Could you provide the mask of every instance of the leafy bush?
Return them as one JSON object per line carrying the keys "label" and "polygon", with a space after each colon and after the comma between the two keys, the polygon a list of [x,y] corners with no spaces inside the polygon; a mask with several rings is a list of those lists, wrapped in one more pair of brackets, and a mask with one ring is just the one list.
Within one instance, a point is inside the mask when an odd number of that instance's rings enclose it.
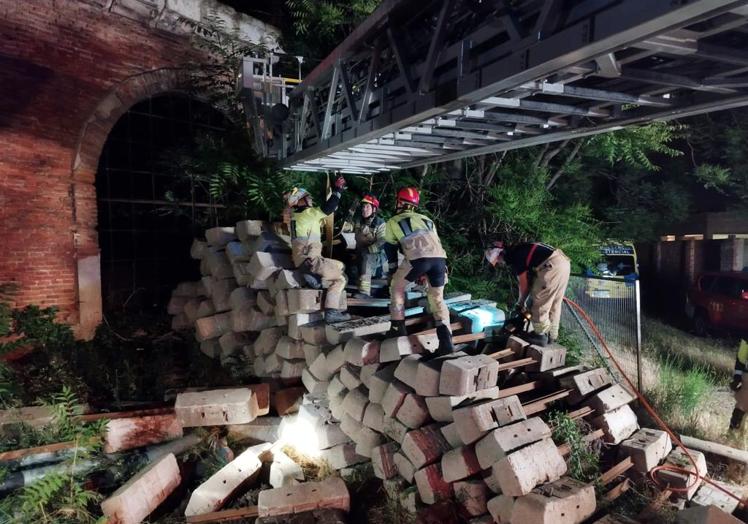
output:
{"label": "leafy bush", "polygon": [[566,412],[555,411],[550,413],[549,422],[553,432],[552,436],[555,444],[569,444],[570,452],[567,462],[569,466],[569,476],[583,482],[591,482],[599,478],[599,453],[590,446],[583,438],[589,428],[583,427],[584,421],[571,419]]}
{"label": "leafy bush", "polygon": [[697,411],[714,387],[715,383],[711,373],[703,367],[696,365],[683,369],[683,364],[672,357],[666,357],[660,364],[660,369],[658,374],[659,382],[653,389],[648,392],[651,399],[658,410],[666,417],[678,416],[686,420],[691,419],[697,415]]}

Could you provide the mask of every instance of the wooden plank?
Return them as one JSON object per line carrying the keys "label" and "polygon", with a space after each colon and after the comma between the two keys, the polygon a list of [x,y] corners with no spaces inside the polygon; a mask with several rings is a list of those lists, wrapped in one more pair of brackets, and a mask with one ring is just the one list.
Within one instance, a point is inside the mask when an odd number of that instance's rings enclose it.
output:
{"label": "wooden plank", "polygon": [[466,343],[479,340],[486,338],[485,332],[480,332],[482,333],[466,334],[455,336],[452,340],[453,344],[457,344]]}
{"label": "wooden plank", "polygon": [[507,356],[512,356],[515,352],[511,349],[505,349],[487,355],[488,357],[493,358],[497,360],[503,358]]}
{"label": "wooden plank", "polygon": [[5,462],[18,460],[27,456],[45,453],[52,453],[68,449],[71,449],[80,444],[73,441],[64,442],[46,445],[37,447],[14,450],[0,453],[0,462]]}
{"label": "wooden plank", "polygon": [[595,412],[595,410],[589,406],[585,406],[577,410],[566,413],[568,417],[574,420],[578,419],[583,418]]}
{"label": "wooden plank", "polygon": [[736,449],[725,445],[684,435],[680,435],[680,439],[686,447],[692,449],[719,456],[731,460],[748,464],[748,451]]}
{"label": "wooden plank", "polygon": [[88,422],[105,419],[110,420],[123,418],[127,418],[156,415],[169,414],[174,413],[173,405],[169,405],[169,406],[130,411],[110,412],[96,413],[74,416],[75,421]]}
{"label": "wooden plank", "polygon": [[629,478],[624,478],[624,480],[619,483],[606,493],[603,495],[603,499],[607,501],[607,502],[611,502],[615,500],[630,489],[631,485],[631,482]]}
{"label": "wooden plank", "polygon": [[[412,336],[435,334],[436,332],[436,328],[431,328],[412,334]],[[450,323],[450,330],[455,330],[462,329],[462,324],[458,322]],[[406,319],[406,325],[408,325],[408,321]],[[454,338],[453,341],[454,344]]]}
{"label": "wooden plank", "polygon": [[528,417],[543,410],[547,409],[549,404],[557,400],[568,397],[573,390],[571,389],[566,389],[546,396],[523,405],[523,409]]}
{"label": "wooden plank", "polygon": [[186,522],[189,524],[220,522],[236,520],[243,518],[257,518],[259,515],[258,506],[250,506],[248,507],[230,509],[186,517]]}
{"label": "wooden plank", "polygon": [[505,398],[534,390],[541,386],[541,381],[534,381],[523,384],[509,388],[504,389],[500,389],[498,399]]}
{"label": "wooden plank", "polygon": [[524,366],[536,363],[536,360],[530,357],[526,358],[520,359],[502,364],[499,364],[498,371],[506,370]]}
{"label": "wooden plank", "polygon": [[623,460],[615,465],[605,472],[600,476],[600,483],[604,485],[608,484],[615,480],[618,477],[633,467],[633,463],[630,457],[627,457]]}

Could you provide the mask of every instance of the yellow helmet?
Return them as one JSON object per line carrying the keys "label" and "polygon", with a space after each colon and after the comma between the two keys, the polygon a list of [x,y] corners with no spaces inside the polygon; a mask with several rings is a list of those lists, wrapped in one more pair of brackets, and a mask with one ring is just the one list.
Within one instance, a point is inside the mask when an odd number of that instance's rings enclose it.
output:
{"label": "yellow helmet", "polygon": [[288,206],[293,207],[297,206],[299,202],[311,194],[305,189],[303,188],[294,188],[286,195],[286,199]]}

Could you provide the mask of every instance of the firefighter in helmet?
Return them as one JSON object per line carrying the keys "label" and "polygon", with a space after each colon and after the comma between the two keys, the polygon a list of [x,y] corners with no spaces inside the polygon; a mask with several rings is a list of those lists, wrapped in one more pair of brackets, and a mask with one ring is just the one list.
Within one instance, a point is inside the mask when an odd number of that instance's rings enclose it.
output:
{"label": "firefighter in helmet", "polygon": [[[392,328],[390,335],[403,336],[407,334],[405,324],[405,290],[407,285],[424,278],[428,284],[427,293],[430,308],[434,317],[439,344],[436,354],[447,354],[453,351],[449,312],[443,296],[447,277],[446,253],[442,246],[433,221],[416,211],[420,198],[418,190],[412,187],[407,187],[398,191],[396,199],[396,214],[387,221],[385,229],[385,249],[389,265],[390,289],[390,308]],[[398,247],[405,257],[398,268]]]}
{"label": "firefighter in helmet", "polygon": [[360,202],[360,214],[356,215],[352,222],[351,227],[355,236],[358,271],[358,291],[362,298],[370,297],[372,293],[371,283],[373,275],[381,265],[381,256],[384,244],[385,222],[378,214],[380,204],[378,199],[373,195],[365,193]]}
{"label": "firefighter in helmet", "polygon": [[321,207],[314,207],[311,195],[305,188],[295,188],[286,196],[287,204],[292,211],[290,224],[292,255],[294,265],[301,270],[306,281],[313,286],[318,283],[312,275],[318,275],[323,282],[329,284],[325,300],[325,322],[332,323],[349,320],[350,316],[341,306],[342,295],[345,291],[346,280],[343,262],[323,257],[322,248],[321,221],[337,209],[342,192],[345,188],[345,179],[338,176],[331,195]]}

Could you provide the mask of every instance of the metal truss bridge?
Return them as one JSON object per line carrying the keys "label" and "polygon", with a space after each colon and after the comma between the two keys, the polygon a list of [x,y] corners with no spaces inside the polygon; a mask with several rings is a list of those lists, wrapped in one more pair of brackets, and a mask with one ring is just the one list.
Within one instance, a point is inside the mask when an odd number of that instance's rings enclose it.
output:
{"label": "metal truss bridge", "polygon": [[[256,113],[253,124],[264,154],[279,160],[284,167],[304,171],[331,171],[366,174],[417,166],[597,134],[632,125],[748,105],[748,0],[384,0],[378,9],[349,36],[290,93],[289,108]],[[251,87],[251,71],[244,71],[245,100],[257,94]]]}

